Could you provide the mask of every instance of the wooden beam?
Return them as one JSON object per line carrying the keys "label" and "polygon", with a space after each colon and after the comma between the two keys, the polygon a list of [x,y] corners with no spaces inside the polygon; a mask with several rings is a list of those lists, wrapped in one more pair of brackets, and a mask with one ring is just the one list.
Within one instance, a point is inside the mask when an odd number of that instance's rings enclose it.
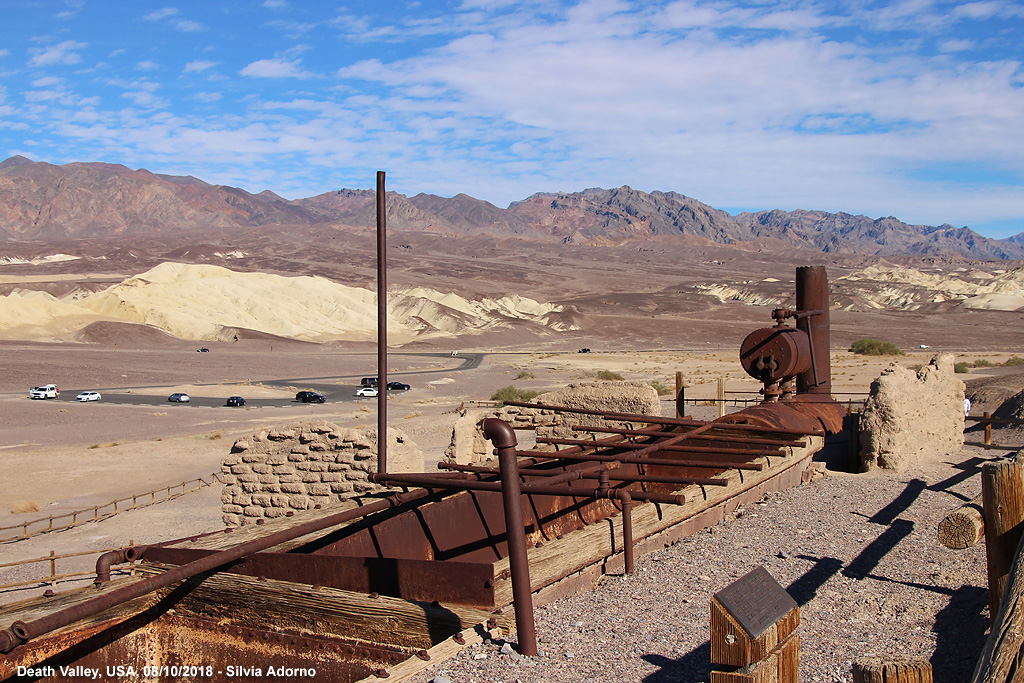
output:
{"label": "wooden beam", "polygon": [[930,662],[924,660],[871,658],[855,662],[852,669],[854,683],[932,683],[934,678]]}

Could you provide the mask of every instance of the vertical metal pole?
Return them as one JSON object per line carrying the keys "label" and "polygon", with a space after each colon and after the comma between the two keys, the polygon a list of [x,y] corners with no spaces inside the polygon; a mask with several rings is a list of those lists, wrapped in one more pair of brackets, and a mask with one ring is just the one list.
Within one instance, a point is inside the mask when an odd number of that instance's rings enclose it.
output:
{"label": "vertical metal pole", "polygon": [[633,573],[635,564],[634,555],[634,546],[632,516],[632,510],[633,502],[630,493],[623,489],[619,489],[618,494],[622,507],[623,541],[625,571],[628,575]]}
{"label": "vertical metal pole", "polygon": [[482,422],[483,435],[495,445],[498,456],[512,584],[517,634],[520,654],[534,657],[538,654],[535,627],[532,592],[526,543],[520,479],[516,450],[517,440],[511,426],[505,421],[495,418],[485,418]]}
{"label": "vertical metal pole", "polygon": [[829,293],[826,269],[822,266],[806,266],[796,268],[796,307],[798,311],[821,310],[821,314],[797,319],[796,326],[806,332],[810,339],[814,367],[797,376],[797,393],[831,394]]}
{"label": "vertical metal pole", "polygon": [[378,345],[378,454],[377,471],[382,474],[387,473],[387,362],[388,358],[387,351],[388,336],[387,331],[387,283],[386,252],[386,216],[385,171],[378,171],[376,176],[377,244]]}

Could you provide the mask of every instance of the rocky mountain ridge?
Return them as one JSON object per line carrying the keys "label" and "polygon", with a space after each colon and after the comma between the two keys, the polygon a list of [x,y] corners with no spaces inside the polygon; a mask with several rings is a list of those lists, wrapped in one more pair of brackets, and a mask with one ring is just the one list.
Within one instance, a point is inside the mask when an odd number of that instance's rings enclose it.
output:
{"label": "rocky mountain ridge", "polygon": [[[789,211],[773,210],[732,215],[676,192],[644,192],[625,186],[611,189],[594,188],[572,193],[537,193],[504,209],[461,193],[451,198],[425,194],[411,196],[388,192],[388,224],[391,229],[469,235],[485,234],[578,244],[604,245],[655,238],[694,236],[722,245],[757,241],[780,248],[802,248],[827,253],[858,253],[885,256],[907,255],[924,256],[952,255],[977,259],[1024,259],[1024,233],[1004,240],[989,239],[965,227],[908,225],[892,217],[877,218],[806,210]],[[167,234],[189,231],[230,231],[266,225],[319,225],[370,227],[376,224],[375,193],[370,190],[340,190],[289,202],[269,190],[254,194],[233,187],[209,184],[195,177],[163,175],[109,163],[71,163],[59,166],[15,156],[0,163],[0,241]]]}

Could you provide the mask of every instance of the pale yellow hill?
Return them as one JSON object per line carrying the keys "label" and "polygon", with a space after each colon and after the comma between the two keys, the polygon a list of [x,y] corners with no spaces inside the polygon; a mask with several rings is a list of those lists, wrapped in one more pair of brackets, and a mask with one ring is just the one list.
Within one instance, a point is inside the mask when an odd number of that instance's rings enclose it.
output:
{"label": "pale yellow hill", "polygon": [[[239,327],[307,341],[352,340],[374,340],[376,333],[376,294],[370,290],[346,286],[321,277],[289,277],[260,273],[244,273],[217,266],[165,263],[98,293],[59,300],[44,294],[16,293],[0,299],[0,335],[9,338],[49,338],[68,334],[97,319],[150,324],[183,339],[215,340],[223,327]],[[567,327],[564,323],[553,324],[548,316],[561,312],[561,307],[513,295],[495,299],[467,299],[457,295],[421,288],[392,291],[389,295],[389,341],[399,344],[421,338],[479,333],[518,321],[528,321],[554,329]]]}

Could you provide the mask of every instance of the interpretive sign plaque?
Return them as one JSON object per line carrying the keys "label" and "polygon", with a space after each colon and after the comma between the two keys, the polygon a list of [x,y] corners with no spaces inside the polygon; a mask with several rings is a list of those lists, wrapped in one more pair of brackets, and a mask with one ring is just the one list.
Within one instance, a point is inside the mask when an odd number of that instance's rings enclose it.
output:
{"label": "interpretive sign plaque", "polygon": [[795,601],[763,567],[758,567],[717,593],[715,597],[726,611],[735,619],[751,638],[756,638],[798,605]]}

